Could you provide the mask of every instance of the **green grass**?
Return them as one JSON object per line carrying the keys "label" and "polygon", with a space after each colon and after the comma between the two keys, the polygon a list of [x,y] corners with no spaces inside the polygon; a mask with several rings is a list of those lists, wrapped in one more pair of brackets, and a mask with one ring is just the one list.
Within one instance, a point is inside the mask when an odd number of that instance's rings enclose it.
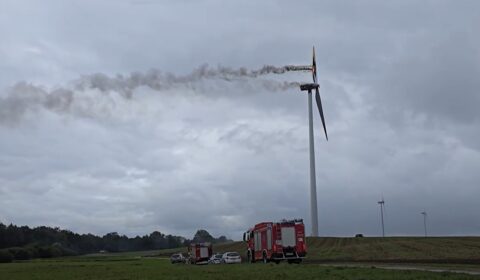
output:
{"label": "green grass", "polygon": [[[406,262],[421,263],[461,263],[480,264],[480,237],[431,237],[427,238],[419,237],[394,237],[380,238],[376,237],[354,238],[345,238],[322,237],[318,238],[307,238],[308,252],[308,261],[315,262],[398,262],[402,263]],[[185,247],[173,249],[137,252],[131,252],[105,255],[125,256],[162,256],[167,257],[176,252],[187,252]],[[234,242],[224,244],[214,245],[214,252],[236,251],[242,254],[246,251],[246,245],[242,242]],[[106,256],[103,254],[95,254],[92,256]]]}
{"label": "green grass", "polygon": [[113,279],[117,280],[124,279],[260,279],[341,279],[345,280],[354,279],[440,279],[446,280],[453,279],[480,279],[480,276],[470,276],[465,274],[441,273],[414,271],[396,271],[367,267],[360,268],[346,267],[328,267],[317,264],[308,264],[294,265],[282,264],[278,265],[272,264],[265,264],[217,265],[198,266],[190,265],[171,265],[166,259],[146,258],[133,258],[125,256],[117,257],[83,257],[32,261],[7,264],[0,264],[0,279],[18,280],[27,279],[47,279],[51,280],[58,279]]}
{"label": "green grass", "polygon": [[[376,262],[380,261],[393,262],[420,262],[473,263],[480,264],[480,237],[431,237],[427,238],[419,237],[395,237],[379,238],[375,237],[355,238],[318,237],[320,238],[307,238],[308,256],[308,260],[325,262],[330,261]],[[214,246],[214,251],[224,252],[225,251],[232,251],[245,252],[246,248],[242,241]]]}
{"label": "green grass", "polygon": [[[449,237],[427,238],[402,237],[380,238],[328,238],[308,238],[308,257],[304,263],[299,265],[291,265],[284,263],[279,265],[271,264],[213,265],[203,266],[181,265],[171,265],[166,257],[176,252],[185,252],[186,248],[151,251],[99,254],[44,260],[37,260],[7,264],[0,264],[0,280],[35,279],[190,279],[332,279],[374,279],[480,279],[480,277],[463,274],[414,271],[399,271],[380,269],[381,263],[390,267],[395,263],[405,263],[404,266],[456,270],[480,271],[480,237]],[[214,252],[237,251],[242,253],[246,250],[244,242],[233,242],[214,246]],[[359,267],[351,267],[352,263]]]}

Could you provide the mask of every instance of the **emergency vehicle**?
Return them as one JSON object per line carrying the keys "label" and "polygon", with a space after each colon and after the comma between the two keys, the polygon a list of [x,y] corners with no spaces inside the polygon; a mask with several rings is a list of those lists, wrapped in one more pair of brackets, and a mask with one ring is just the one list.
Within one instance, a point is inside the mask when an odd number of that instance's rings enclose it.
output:
{"label": "emergency vehicle", "polygon": [[187,262],[191,264],[208,264],[209,259],[212,255],[212,247],[211,243],[206,242],[204,243],[191,243],[188,247],[188,254],[189,256]]}
{"label": "emergency vehicle", "polygon": [[283,260],[286,260],[290,263],[300,263],[306,256],[306,245],[305,228],[302,219],[296,219],[292,220],[283,220],[279,222],[264,222],[257,224],[252,228],[243,234],[243,239],[247,244],[247,260],[252,263],[260,260],[266,263],[271,261],[278,263]]}

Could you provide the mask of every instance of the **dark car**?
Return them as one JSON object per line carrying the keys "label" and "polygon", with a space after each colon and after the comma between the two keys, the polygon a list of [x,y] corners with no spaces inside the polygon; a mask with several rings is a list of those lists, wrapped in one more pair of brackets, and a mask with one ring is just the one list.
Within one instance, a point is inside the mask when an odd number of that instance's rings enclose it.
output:
{"label": "dark car", "polygon": [[176,253],[178,254],[173,254],[170,258],[172,264],[179,263],[185,263],[185,258],[182,253]]}

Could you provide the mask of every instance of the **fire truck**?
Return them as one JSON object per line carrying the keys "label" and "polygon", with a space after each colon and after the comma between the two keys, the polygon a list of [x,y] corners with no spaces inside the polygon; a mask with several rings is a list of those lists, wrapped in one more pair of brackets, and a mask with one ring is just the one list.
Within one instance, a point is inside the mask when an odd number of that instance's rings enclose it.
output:
{"label": "fire truck", "polygon": [[188,255],[187,263],[194,264],[207,264],[209,259],[212,255],[212,247],[211,243],[206,242],[204,243],[191,243],[188,247]]}
{"label": "fire truck", "polygon": [[264,222],[257,224],[252,228],[243,234],[243,239],[247,244],[247,260],[252,263],[260,260],[266,263],[271,261],[278,263],[283,260],[286,260],[290,263],[300,263],[306,256],[306,245],[305,228],[302,219],[296,219],[292,220],[283,220],[279,222]]}

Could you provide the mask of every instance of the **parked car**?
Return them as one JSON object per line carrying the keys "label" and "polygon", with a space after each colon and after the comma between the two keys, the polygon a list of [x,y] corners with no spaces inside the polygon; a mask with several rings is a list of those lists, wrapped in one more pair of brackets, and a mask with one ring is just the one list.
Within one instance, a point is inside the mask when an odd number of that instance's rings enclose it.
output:
{"label": "parked car", "polygon": [[222,262],[223,254],[218,253],[213,255],[212,256],[209,260],[208,263],[211,264],[220,264]]}
{"label": "parked car", "polygon": [[171,255],[170,259],[172,264],[179,263],[185,263],[186,258],[184,257],[182,253],[177,253],[172,255]]}
{"label": "parked car", "polygon": [[222,263],[229,264],[241,263],[241,258],[239,254],[240,253],[234,252],[227,252],[223,254],[222,259]]}

